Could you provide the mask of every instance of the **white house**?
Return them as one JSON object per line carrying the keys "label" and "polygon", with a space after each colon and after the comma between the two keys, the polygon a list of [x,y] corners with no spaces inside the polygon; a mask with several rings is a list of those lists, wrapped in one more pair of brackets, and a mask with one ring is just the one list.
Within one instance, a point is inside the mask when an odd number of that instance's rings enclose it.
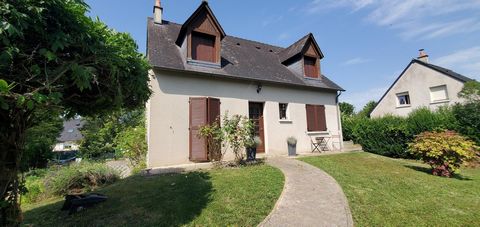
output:
{"label": "white house", "polygon": [[[316,136],[326,135],[330,149],[340,149],[342,145],[341,123],[339,118],[338,97],[343,89],[323,75],[320,70],[321,60],[324,56],[312,34],[308,34],[287,48],[280,47],[227,35],[213,13],[207,2],[203,1],[196,11],[182,25],[162,19],[163,8],[158,0],[154,9],[154,18],[148,18],[147,56],[152,67],[150,85],[153,93],[147,104],[147,128],[148,148],[147,163],[149,168],[171,165],[209,161],[205,141],[197,136],[199,127],[213,121],[217,117],[228,111],[229,115],[237,114],[247,116],[255,122],[255,133],[264,141],[257,149],[257,153],[264,153],[268,155],[280,155],[287,154],[286,138],[293,136],[297,138],[297,152],[312,152],[311,139]],[[225,159],[231,159],[234,155],[228,151]]]}
{"label": "white house", "polygon": [[450,70],[430,63],[428,63],[428,57],[422,48],[418,59],[413,59],[395,81],[382,97],[370,115],[373,117],[380,117],[389,114],[400,116],[406,116],[415,109],[422,107],[427,107],[433,110],[437,109],[439,106],[452,104],[465,101],[456,95],[461,91],[465,82],[473,80]]}
{"label": "white house", "polygon": [[74,118],[63,123],[63,129],[60,135],[57,139],[57,142],[54,147],[53,151],[56,152],[65,152],[78,151],[79,147],[79,143],[83,138],[83,136],[80,131],[84,124],[84,121],[80,118]]}

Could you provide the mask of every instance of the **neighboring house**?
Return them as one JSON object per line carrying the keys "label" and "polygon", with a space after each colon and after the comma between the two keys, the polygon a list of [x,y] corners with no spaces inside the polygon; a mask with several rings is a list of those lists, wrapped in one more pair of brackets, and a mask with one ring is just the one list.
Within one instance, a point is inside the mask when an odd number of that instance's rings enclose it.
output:
{"label": "neighboring house", "polygon": [[84,124],[84,121],[80,118],[76,118],[66,121],[64,121],[63,126],[63,130],[60,135],[57,139],[57,142],[53,150],[55,152],[67,152],[78,151],[79,147],[79,143],[83,138],[83,137],[80,131]]}
{"label": "neighboring house", "polygon": [[428,62],[428,56],[421,48],[420,55],[417,59],[413,59],[391,86],[382,97],[370,115],[373,117],[380,117],[389,114],[400,116],[406,116],[412,111],[421,107],[427,107],[434,110],[440,106],[452,104],[465,101],[457,96],[462,89],[465,82],[473,80],[450,70],[433,64]]}
{"label": "neighboring house", "polygon": [[[337,98],[343,89],[323,75],[320,70],[320,61],[324,56],[311,33],[286,48],[270,45],[227,35],[214,15],[206,1],[202,2],[196,11],[181,25],[161,19],[163,11],[158,0],[154,10],[154,18],[148,18],[147,56],[153,68],[150,84],[153,93],[147,105],[148,166],[152,167],[208,161],[205,141],[198,137],[198,129],[228,111],[229,116],[236,114],[247,116],[255,122],[255,132],[263,142],[257,149],[257,153],[272,155],[287,154],[287,138],[292,135],[298,139],[297,152],[311,152],[311,138],[320,135],[328,135],[330,149],[342,147],[341,125]],[[228,151],[225,159],[231,159],[234,155]]]}

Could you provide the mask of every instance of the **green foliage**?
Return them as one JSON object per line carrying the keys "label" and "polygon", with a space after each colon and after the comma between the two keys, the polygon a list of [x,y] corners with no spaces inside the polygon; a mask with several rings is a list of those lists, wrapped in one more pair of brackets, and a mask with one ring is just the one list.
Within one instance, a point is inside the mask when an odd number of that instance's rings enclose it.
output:
{"label": "green foliage", "polygon": [[406,119],[401,117],[393,116],[386,116],[382,118],[357,118],[355,121],[355,125],[353,129],[353,133],[354,141],[362,145],[362,147],[365,151],[382,155],[393,157],[401,157],[405,158],[409,156],[406,151],[407,143],[411,138],[412,136],[407,126]]}
{"label": "green foliage", "polygon": [[45,185],[42,177],[36,176],[27,176],[25,179],[25,188],[26,190],[24,194],[21,198],[21,202],[24,204],[29,204],[37,202],[43,199],[46,192],[45,189]]}
{"label": "green foliage", "polygon": [[453,113],[458,123],[457,131],[466,136],[467,136],[474,141],[480,146],[480,102],[470,102],[472,103],[461,104],[457,104],[453,106]]}
{"label": "green foliage", "polygon": [[[222,150],[222,146],[224,141],[224,132],[218,122],[214,122],[213,124],[208,124],[200,127],[199,134],[200,137],[205,138],[207,142],[207,146],[208,150],[209,160],[213,162],[221,162],[223,159],[223,155],[224,157],[225,150]],[[220,121],[220,119],[217,120]]]}
{"label": "green foliage", "polygon": [[480,82],[473,80],[474,81],[469,81],[465,83],[463,88],[462,89],[458,94],[458,96],[467,100],[467,102],[480,102]]}
{"label": "green foliage", "polygon": [[80,153],[84,158],[93,159],[102,159],[111,156],[116,155],[117,157],[121,157],[123,153],[121,152],[117,152],[116,143],[121,142],[115,138],[122,132],[130,128],[145,127],[144,108],[139,109],[131,110],[122,110],[114,112],[110,114],[101,114],[85,118],[86,123],[85,124],[81,131],[84,137],[80,145]]}
{"label": "green foliage", "polygon": [[351,140],[355,141],[353,134],[354,128],[356,127],[358,120],[362,119],[361,118],[354,115],[351,116],[341,115],[342,124],[342,128],[343,140],[345,141],[349,141]]}
{"label": "green foliage", "polygon": [[291,136],[292,137],[288,137],[287,140],[287,144],[290,145],[296,145],[297,143],[297,139],[295,137]]}
{"label": "green foliage", "polygon": [[56,142],[56,140],[63,128],[63,120],[60,116],[59,110],[49,109],[38,109],[34,112],[33,117],[34,126],[33,126],[27,130],[26,135],[25,152],[22,158],[21,169],[23,172],[33,168],[45,168],[50,160],[53,158],[52,148]]}
{"label": "green foliage", "polygon": [[340,111],[342,115],[343,117],[343,115],[348,116],[352,116],[354,113],[354,109],[355,109],[353,105],[349,103],[344,102],[340,102],[339,105]]}
{"label": "green foliage", "polygon": [[417,135],[423,132],[428,131],[434,131],[450,129],[452,130],[457,127],[457,122],[455,118],[451,109],[447,106],[441,107],[435,112],[425,107],[417,109],[411,112],[406,119],[407,126],[411,135]]}
{"label": "green foliage", "polygon": [[377,103],[376,101],[370,101],[364,106],[362,110],[357,113],[357,116],[360,117],[364,117],[369,118],[371,113],[374,109],[376,107]]}
{"label": "green foliage", "polygon": [[122,155],[122,156],[127,158],[136,171],[146,168],[147,141],[146,140],[146,129],[144,124],[134,127],[129,127],[120,132],[115,139],[116,148]]}
{"label": "green foliage", "polygon": [[71,193],[81,193],[94,190],[99,187],[113,183],[119,179],[119,173],[102,163],[86,162],[76,163],[63,167],[61,167],[57,171],[51,170],[46,177],[45,182],[47,191],[54,195],[65,195]]}
{"label": "green foliage", "polygon": [[460,167],[463,162],[474,158],[478,149],[473,142],[468,140],[464,137],[452,131],[445,131],[441,132],[424,132],[416,136],[413,142],[408,144],[410,153],[417,157],[432,167],[434,175],[444,176],[449,177]]}

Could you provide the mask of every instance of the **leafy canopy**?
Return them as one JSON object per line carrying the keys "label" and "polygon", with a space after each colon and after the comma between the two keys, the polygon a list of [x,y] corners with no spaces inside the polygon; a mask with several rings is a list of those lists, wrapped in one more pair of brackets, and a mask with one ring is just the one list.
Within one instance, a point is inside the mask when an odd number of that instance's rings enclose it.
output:
{"label": "leafy canopy", "polygon": [[480,102],[480,82],[473,80],[474,81],[469,81],[465,83],[463,88],[462,89],[459,93],[458,96],[467,100],[467,102]]}
{"label": "leafy canopy", "polygon": [[143,104],[149,97],[150,91],[147,83],[149,66],[143,55],[137,52],[137,46],[133,39],[127,33],[119,33],[109,28],[99,20],[93,20],[85,15],[88,9],[83,0],[5,0],[0,3],[0,16],[3,20],[0,24],[0,107],[5,110],[16,108],[33,109],[35,105],[52,104],[60,105],[70,112],[85,115],[106,111],[121,106],[129,108]]}
{"label": "leafy canopy", "polygon": [[354,113],[354,106],[352,104],[345,102],[340,102],[339,104],[340,110],[342,115],[348,116],[352,116]]}

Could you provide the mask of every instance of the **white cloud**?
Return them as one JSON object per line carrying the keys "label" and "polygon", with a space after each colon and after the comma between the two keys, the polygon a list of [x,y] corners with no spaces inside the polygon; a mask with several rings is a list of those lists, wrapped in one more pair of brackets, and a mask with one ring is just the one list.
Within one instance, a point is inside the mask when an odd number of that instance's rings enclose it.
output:
{"label": "white cloud", "polygon": [[382,87],[372,88],[367,90],[355,92],[350,93],[348,91],[339,97],[342,102],[347,102],[355,106],[355,111],[360,111],[364,106],[368,102],[373,100],[378,102],[381,97],[386,91],[388,88],[388,86],[384,86],[386,87]]}
{"label": "white cloud", "polygon": [[[408,39],[419,37],[422,39],[430,39],[455,34],[465,34],[480,30],[480,16],[474,17],[464,13],[469,11],[477,14],[480,9],[480,0],[382,0],[313,0],[305,11],[308,13],[316,13],[333,8],[350,8],[353,12],[361,10],[367,13],[366,21],[381,26],[390,26],[394,29],[398,30],[403,38]],[[457,12],[455,19],[447,16]]]}
{"label": "white cloud", "polygon": [[269,25],[274,24],[280,22],[283,18],[283,16],[272,16],[267,18],[262,21],[262,26],[265,27]]}
{"label": "white cloud", "polygon": [[343,65],[352,65],[361,64],[373,61],[371,59],[367,59],[358,57],[357,58],[353,58],[348,60],[343,63]]}
{"label": "white cloud", "polygon": [[451,69],[457,72],[476,79],[480,80],[480,46],[475,46],[473,47],[456,51],[448,55],[437,58],[432,60],[432,63],[437,64],[437,65]]}

